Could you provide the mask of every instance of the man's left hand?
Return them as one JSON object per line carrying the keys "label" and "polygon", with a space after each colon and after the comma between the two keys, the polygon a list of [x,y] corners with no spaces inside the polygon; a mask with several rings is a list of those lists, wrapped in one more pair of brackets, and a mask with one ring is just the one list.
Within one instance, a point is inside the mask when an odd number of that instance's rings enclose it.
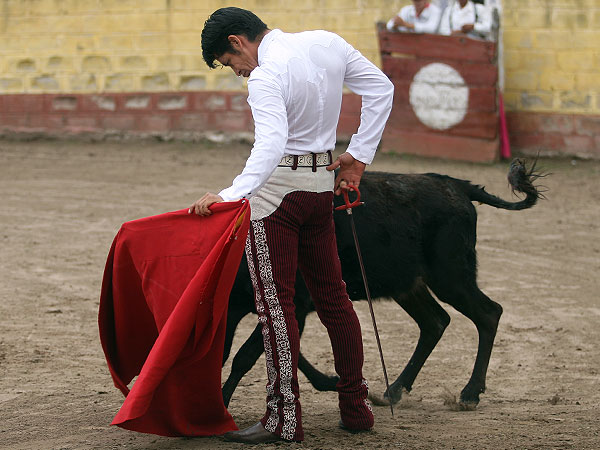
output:
{"label": "man's left hand", "polygon": [[223,199],[219,195],[208,192],[193,204],[192,204],[188,210],[188,213],[195,213],[202,216],[207,216],[212,214],[212,212],[209,208],[213,203],[223,202]]}

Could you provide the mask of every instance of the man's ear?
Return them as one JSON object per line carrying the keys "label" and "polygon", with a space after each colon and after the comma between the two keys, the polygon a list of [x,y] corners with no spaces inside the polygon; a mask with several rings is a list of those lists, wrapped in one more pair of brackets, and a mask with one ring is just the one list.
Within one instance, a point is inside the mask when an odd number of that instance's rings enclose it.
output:
{"label": "man's ear", "polygon": [[230,35],[229,34],[228,39],[231,45],[234,50],[239,51],[241,48],[241,42],[240,38],[236,35]]}

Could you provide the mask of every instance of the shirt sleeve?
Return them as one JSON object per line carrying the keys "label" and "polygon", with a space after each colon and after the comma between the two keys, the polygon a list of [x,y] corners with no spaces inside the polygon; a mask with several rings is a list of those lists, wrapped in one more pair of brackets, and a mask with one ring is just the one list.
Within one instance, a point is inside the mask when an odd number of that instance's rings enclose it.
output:
{"label": "shirt sleeve", "polygon": [[386,29],[389,31],[393,31],[395,30],[394,23],[394,19],[398,16],[394,16],[388,21],[386,25]]}
{"label": "shirt sleeve", "polygon": [[447,6],[444,10],[442,14],[441,20],[439,26],[439,31],[438,29],[439,34],[444,35],[449,35],[451,34],[450,25],[450,14],[452,14],[452,10],[451,6]]}
{"label": "shirt sleeve", "polygon": [[352,136],[347,151],[356,159],[366,164],[371,164],[391,110],[394,90],[393,84],[383,72],[350,45],[346,43],[346,69],[344,81],[347,87],[355,93],[362,96],[361,118],[357,133]]}
{"label": "shirt sleeve", "polygon": [[[413,22],[410,17],[412,7],[410,6],[412,5],[408,5],[403,7],[400,11],[398,15],[406,22],[409,23]],[[407,28],[405,27],[399,27],[405,30],[407,30]]]}
{"label": "shirt sleeve", "polygon": [[427,12],[430,14],[426,22],[415,22],[415,32],[422,33],[436,33],[440,22],[441,12],[439,8],[434,5],[430,4],[427,8]]}
{"label": "shirt sleeve", "polygon": [[482,5],[478,4],[474,4],[474,8],[476,9],[477,13],[477,20],[474,26],[474,31],[484,36],[490,35],[492,21],[490,9]]}
{"label": "shirt sleeve", "polygon": [[[410,17],[412,5],[408,5],[404,7],[403,7],[398,14],[399,17],[403,20],[408,23],[411,23],[412,21]],[[413,30],[404,26],[400,26],[395,28],[397,31],[412,32]]]}
{"label": "shirt sleeve", "polygon": [[218,194],[226,201],[234,201],[239,199],[252,197],[267,181],[284,155],[288,134],[288,128],[287,113],[281,86],[274,80],[264,77],[250,77],[248,81],[248,102],[252,110],[255,127],[255,141],[250,155],[242,172],[233,181],[232,185]]}

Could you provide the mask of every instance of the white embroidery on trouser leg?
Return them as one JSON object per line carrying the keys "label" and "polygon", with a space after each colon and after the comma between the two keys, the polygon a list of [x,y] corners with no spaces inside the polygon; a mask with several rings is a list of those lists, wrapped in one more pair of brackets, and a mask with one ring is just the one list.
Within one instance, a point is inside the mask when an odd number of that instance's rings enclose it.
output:
{"label": "white embroidery on trouser leg", "polygon": [[[268,305],[275,334],[276,347],[280,369],[279,377],[280,383],[280,392],[283,397],[283,421],[281,437],[287,440],[293,440],[297,424],[295,399],[292,389],[292,360],[290,347],[284,315],[278,299],[273,276],[266,236],[262,220],[252,221],[257,257],[259,268],[259,272],[264,290],[264,298]],[[270,431],[274,430],[264,427]],[[271,408],[270,401],[268,407]]]}
{"label": "white embroidery on trouser leg", "polygon": [[262,326],[262,331],[268,379],[268,383],[266,388],[269,399],[267,406],[270,412],[265,428],[269,431],[273,432],[278,424],[279,418],[277,410],[277,404],[279,397],[274,396],[274,386],[277,375],[273,361],[272,350],[270,342],[269,331],[267,324],[267,320],[264,309],[255,270],[255,266],[251,249],[251,242],[250,235],[248,235],[245,248],[250,276],[253,284],[255,295],[255,303],[258,315],[258,319]]}
{"label": "white embroidery on trouser leg", "polygon": [[[369,410],[369,411],[373,412],[372,407],[368,399],[369,398],[366,398],[363,400],[366,406]],[[363,379],[361,384],[365,386],[367,391],[367,396],[369,388],[368,383],[366,379]]]}

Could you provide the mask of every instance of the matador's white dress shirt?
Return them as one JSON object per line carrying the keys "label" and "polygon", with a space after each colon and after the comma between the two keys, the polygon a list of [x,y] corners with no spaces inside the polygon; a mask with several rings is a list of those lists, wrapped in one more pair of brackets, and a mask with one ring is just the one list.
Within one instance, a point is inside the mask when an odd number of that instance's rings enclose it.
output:
{"label": "matador's white dress shirt", "polygon": [[393,84],[381,71],[338,35],[322,30],[289,34],[276,29],[264,35],[258,49],[258,66],[252,71],[248,80],[248,102],[252,110],[255,126],[255,140],[251,153],[241,174],[234,179],[232,186],[218,193],[226,201],[252,197],[267,181],[284,155],[300,155],[323,152],[335,149],[336,131],[341,106],[343,85],[362,97],[361,121],[357,133],[353,135],[347,150],[354,158],[367,164],[371,163],[391,109],[393,96]]}

